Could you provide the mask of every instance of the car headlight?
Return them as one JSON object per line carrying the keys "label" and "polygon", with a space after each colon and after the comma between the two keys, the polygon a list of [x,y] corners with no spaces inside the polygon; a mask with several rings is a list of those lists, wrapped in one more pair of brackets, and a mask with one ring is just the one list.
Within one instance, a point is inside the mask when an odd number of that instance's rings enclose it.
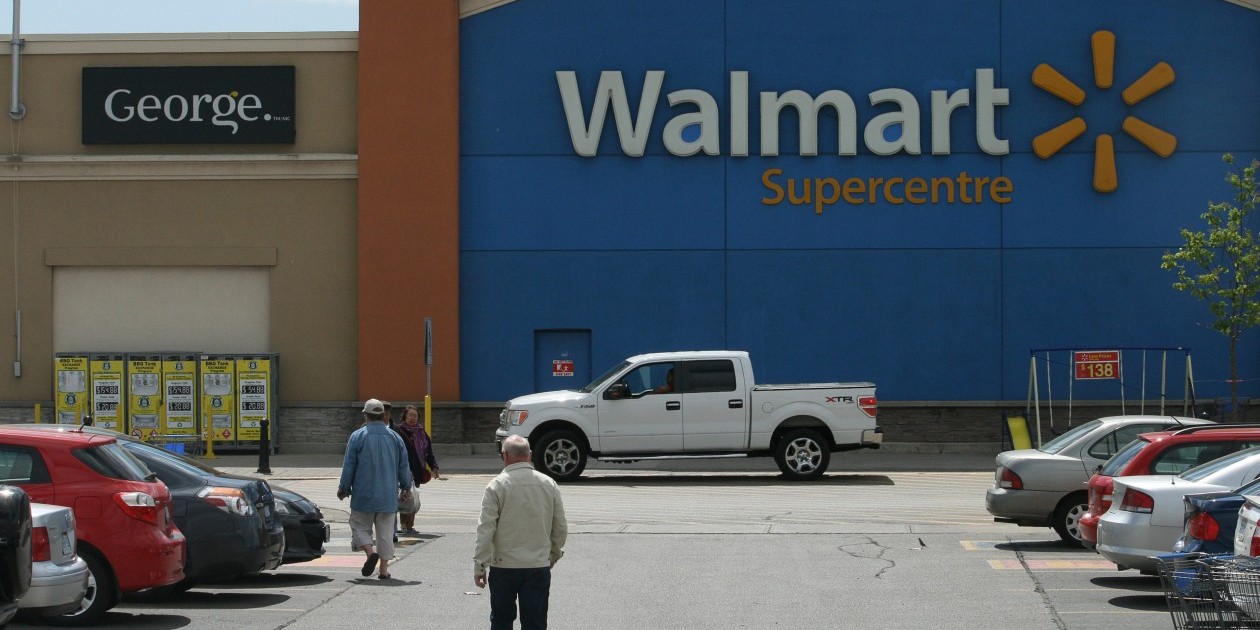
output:
{"label": "car headlight", "polygon": [[527,419],[530,413],[526,410],[513,410],[508,413],[509,423],[516,426],[522,425]]}
{"label": "car headlight", "polygon": [[279,499],[275,499],[274,503],[277,514],[284,515],[289,515],[292,511],[288,503],[284,501]]}
{"label": "car headlight", "polygon": [[254,507],[239,488],[213,487],[204,488],[196,494],[212,505],[228,513],[243,516],[249,516],[255,514]]}

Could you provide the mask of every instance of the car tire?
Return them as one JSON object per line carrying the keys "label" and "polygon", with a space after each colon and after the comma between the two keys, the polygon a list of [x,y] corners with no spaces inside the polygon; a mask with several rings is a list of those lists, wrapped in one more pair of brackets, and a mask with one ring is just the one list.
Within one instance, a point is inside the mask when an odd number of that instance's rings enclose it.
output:
{"label": "car tire", "polygon": [[570,430],[556,430],[543,435],[533,448],[533,462],[536,469],[543,472],[557,481],[572,481],[578,479],[587,464],[588,456],[581,438]]}
{"label": "car tire", "polygon": [[830,458],[830,446],[822,435],[815,429],[795,429],[786,433],[777,444],[774,451],[775,461],[784,476],[793,481],[802,481],[818,479],[827,471]]}
{"label": "car tire", "polygon": [[1080,518],[1088,512],[1088,496],[1084,493],[1073,493],[1063,499],[1055,509],[1052,526],[1063,541],[1073,546],[1084,547],[1080,530]]}
{"label": "car tire", "polygon": [[77,554],[83,558],[89,569],[88,589],[77,611],[58,616],[48,617],[43,620],[52,624],[62,626],[84,626],[96,624],[104,613],[115,606],[117,602],[117,595],[114,576],[107,562],[94,549],[80,548]]}

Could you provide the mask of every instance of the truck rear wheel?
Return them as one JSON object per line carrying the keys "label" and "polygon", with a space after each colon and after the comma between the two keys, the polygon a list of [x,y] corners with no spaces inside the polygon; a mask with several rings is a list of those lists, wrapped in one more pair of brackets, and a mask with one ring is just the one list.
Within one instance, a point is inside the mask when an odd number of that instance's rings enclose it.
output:
{"label": "truck rear wheel", "polygon": [[812,480],[821,477],[828,467],[830,456],[830,446],[818,431],[811,429],[795,429],[786,433],[775,448],[774,457],[779,468],[789,480]]}
{"label": "truck rear wheel", "polygon": [[572,481],[577,479],[585,468],[588,458],[580,438],[573,431],[563,430],[556,430],[543,435],[533,448],[533,462],[536,469],[559,481]]}

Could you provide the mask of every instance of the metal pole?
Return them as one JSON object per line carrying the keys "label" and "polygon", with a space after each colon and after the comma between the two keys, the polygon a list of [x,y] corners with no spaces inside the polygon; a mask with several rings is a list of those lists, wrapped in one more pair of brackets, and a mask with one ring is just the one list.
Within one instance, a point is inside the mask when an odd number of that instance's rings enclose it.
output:
{"label": "metal pole", "polygon": [[426,433],[432,438],[432,418],[431,395],[431,376],[433,360],[433,344],[432,321],[432,317],[425,317],[425,351],[426,379],[426,392],[424,400],[424,424]]}
{"label": "metal pole", "polygon": [[263,474],[272,474],[269,464],[270,444],[269,419],[263,418],[260,422],[260,429],[259,462],[257,472]]}
{"label": "metal pole", "polygon": [[19,120],[24,117],[25,109],[20,100],[20,51],[23,45],[20,35],[20,0],[13,0],[13,19],[11,41],[11,106],[9,112],[10,117],[15,120]]}

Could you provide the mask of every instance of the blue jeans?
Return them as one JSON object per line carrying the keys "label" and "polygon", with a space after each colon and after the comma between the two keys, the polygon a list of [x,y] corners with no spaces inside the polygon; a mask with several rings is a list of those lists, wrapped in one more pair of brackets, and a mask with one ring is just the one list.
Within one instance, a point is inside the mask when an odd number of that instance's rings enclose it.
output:
{"label": "blue jeans", "polygon": [[517,614],[517,605],[518,597],[521,622],[521,630],[546,630],[551,572],[549,567],[521,569],[490,567],[488,578],[491,601],[491,630],[512,630]]}

